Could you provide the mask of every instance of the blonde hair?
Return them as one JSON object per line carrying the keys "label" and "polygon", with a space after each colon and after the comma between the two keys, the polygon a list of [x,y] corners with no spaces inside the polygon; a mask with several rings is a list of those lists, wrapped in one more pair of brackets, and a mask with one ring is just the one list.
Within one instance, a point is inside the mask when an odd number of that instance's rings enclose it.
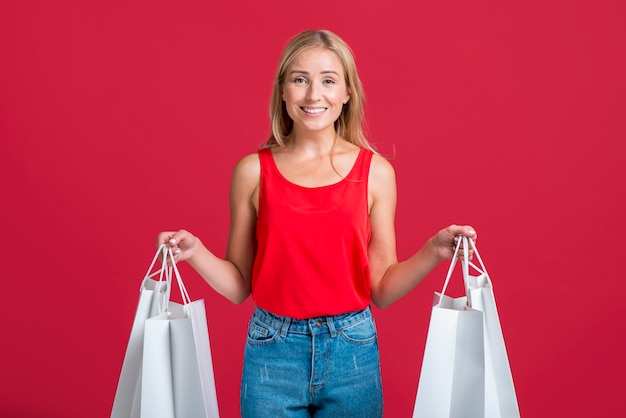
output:
{"label": "blonde hair", "polygon": [[350,92],[350,100],[345,104],[341,113],[335,124],[335,130],[339,136],[360,147],[375,151],[363,133],[365,97],[351,49],[338,35],[326,30],[309,30],[301,33],[292,38],[283,51],[275,76],[270,103],[270,117],[272,130],[263,147],[280,146],[285,146],[294,123],[287,112],[282,96],[282,91],[287,69],[297,56],[304,50],[314,48],[324,48],[335,53],[342,64],[344,70],[346,84]]}

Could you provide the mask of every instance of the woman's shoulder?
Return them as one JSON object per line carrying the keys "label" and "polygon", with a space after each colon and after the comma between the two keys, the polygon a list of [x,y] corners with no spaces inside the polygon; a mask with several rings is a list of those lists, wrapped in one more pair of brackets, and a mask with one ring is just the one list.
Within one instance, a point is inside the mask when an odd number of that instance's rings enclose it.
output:
{"label": "woman's shoulder", "polygon": [[375,177],[384,179],[391,180],[395,179],[395,171],[392,165],[388,159],[377,153],[373,153],[370,166],[370,177],[374,176]]}
{"label": "woman's shoulder", "polygon": [[253,152],[255,153],[251,153],[244,156],[237,162],[236,166],[239,167],[246,169],[253,169],[254,167],[259,165],[260,158],[259,156],[259,152]]}
{"label": "woman's shoulder", "polygon": [[396,178],[395,171],[391,163],[384,157],[379,154],[374,153],[372,157],[368,179],[370,193],[375,196],[383,195],[387,193],[395,193],[396,187]]}
{"label": "woman's shoulder", "polygon": [[257,181],[260,175],[260,162],[259,153],[255,152],[244,156],[236,164],[233,173],[233,178],[236,180],[248,182],[249,181]]}

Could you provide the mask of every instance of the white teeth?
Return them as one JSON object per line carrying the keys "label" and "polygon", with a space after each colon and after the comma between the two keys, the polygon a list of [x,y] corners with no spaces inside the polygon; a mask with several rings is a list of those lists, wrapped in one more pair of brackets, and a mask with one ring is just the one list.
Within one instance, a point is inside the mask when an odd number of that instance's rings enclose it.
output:
{"label": "white teeth", "polygon": [[325,108],[302,108],[302,109],[305,113],[314,114],[318,114],[323,112],[324,110],[325,112]]}

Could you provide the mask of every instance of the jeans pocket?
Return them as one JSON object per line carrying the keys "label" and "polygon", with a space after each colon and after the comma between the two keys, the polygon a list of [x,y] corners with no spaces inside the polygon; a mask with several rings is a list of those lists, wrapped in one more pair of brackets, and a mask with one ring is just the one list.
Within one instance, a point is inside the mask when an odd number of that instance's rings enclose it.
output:
{"label": "jeans pocket", "polygon": [[365,345],[370,344],[376,341],[377,335],[376,328],[373,320],[371,317],[339,329],[339,336],[345,341],[351,344],[358,345]]}
{"label": "jeans pocket", "polygon": [[258,319],[253,317],[250,321],[248,328],[247,339],[247,343],[254,345],[263,345],[270,344],[275,341],[279,334],[279,330],[263,322]]}

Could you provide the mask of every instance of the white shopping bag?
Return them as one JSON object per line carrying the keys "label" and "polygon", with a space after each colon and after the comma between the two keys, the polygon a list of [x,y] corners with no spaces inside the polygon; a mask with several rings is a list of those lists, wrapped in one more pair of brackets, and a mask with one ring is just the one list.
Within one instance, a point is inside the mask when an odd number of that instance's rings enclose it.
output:
{"label": "white shopping bag", "polygon": [[495,300],[492,283],[482,260],[474,243],[470,240],[474,253],[480,264],[480,268],[473,264],[469,263],[479,274],[478,276],[469,275],[467,280],[470,291],[473,308],[482,311],[484,315],[485,357],[485,418],[519,418],[520,414],[512,375]]}
{"label": "white shopping bag", "polygon": [[[141,332],[142,349],[138,359],[139,365],[132,368],[133,372],[138,371],[138,383],[134,392],[130,412],[125,403],[123,410],[114,403],[112,417],[153,418],[215,418],[219,416],[205,308],[203,300],[191,301],[175,263],[170,247],[164,246],[159,249],[163,254],[163,265],[160,276],[166,279],[156,283],[166,283],[162,298],[156,298],[156,312],[143,321]],[[171,288],[175,278],[183,299],[182,304],[170,301]],[[169,257],[172,266],[166,267],[166,261]]]}
{"label": "white shopping bag", "polygon": [[[494,297],[491,279],[487,273],[483,262],[473,241],[463,238],[457,245],[442,293],[445,293],[461,243],[463,243],[462,269],[466,292],[466,297],[451,299],[444,295],[441,300],[436,293],[431,319],[413,417],[506,418],[519,418],[520,414],[507,354]],[[481,313],[480,332],[477,324],[464,323],[460,318],[469,317],[468,311]],[[469,245],[473,248],[476,257],[480,264],[480,268],[469,261],[468,252]],[[475,380],[473,386],[469,381],[482,372],[483,378],[482,384]],[[470,266],[478,272],[478,276],[469,275]],[[483,340],[480,353],[477,351],[479,338]],[[463,351],[457,357],[458,349]],[[478,370],[482,360],[482,370]],[[470,329],[473,336],[467,335]],[[446,308],[450,311],[442,313]],[[483,358],[477,359],[477,354]],[[471,351],[471,356],[466,351]]]}
{"label": "white shopping bag", "polygon": [[[423,359],[422,366],[413,414],[413,418],[484,418],[484,385],[485,381],[483,323],[483,312],[471,308],[469,290],[465,285],[466,297],[452,298],[444,295],[453,271],[461,240],[459,241],[441,293],[435,293]],[[463,249],[467,252],[467,243]]]}
{"label": "white shopping bag", "polygon": [[153,280],[151,273],[158,258],[159,252],[156,253],[140,287],[140,295],[119,379],[111,414],[111,418],[140,418],[142,361],[143,353],[145,321],[159,314],[160,308],[165,302],[169,290],[167,282],[163,280],[165,271],[162,269],[157,273],[161,275],[159,281]]}
{"label": "white shopping bag", "polygon": [[182,305],[170,302],[167,312],[146,321],[145,327],[141,406],[141,418],[211,418],[219,416],[210,348],[205,316],[204,300],[199,300]]}

